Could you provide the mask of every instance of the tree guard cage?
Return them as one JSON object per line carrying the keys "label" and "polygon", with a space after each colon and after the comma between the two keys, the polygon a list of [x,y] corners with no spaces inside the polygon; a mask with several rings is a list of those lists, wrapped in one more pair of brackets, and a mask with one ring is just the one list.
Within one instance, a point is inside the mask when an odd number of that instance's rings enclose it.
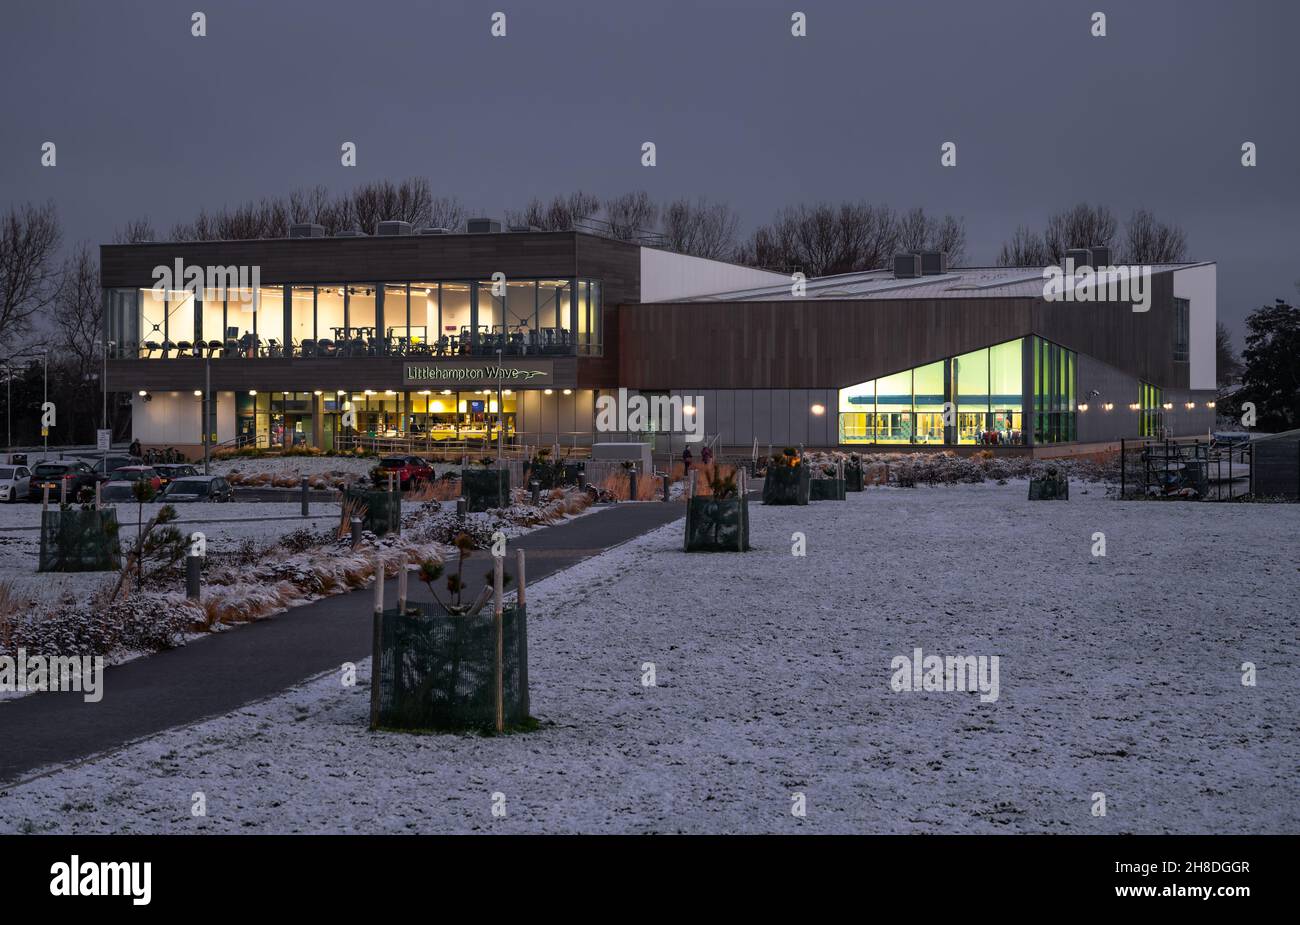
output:
{"label": "tree guard cage", "polygon": [[121,568],[121,554],[116,510],[112,508],[88,509],[61,508],[54,510],[42,510],[38,572],[114,571]]}
{"label": "tree guard cage", "polygon": [[359,488],[354,487],[344,490],[344,503],[360,504],[365,511],[361,515],[364,528],[377,536],[382,536],[390,532],[401,533],[401,495],[399,490],[390,491]]}
{"label": "tree guard cage", "polygon": [[508,469],[484,468],[486,469],[462,469],[462,496],[466,502],[467,512],[482,512],[497,508],[507,507],[510,503],[510,474]]}
{"label": "tree guard cage", "polygon": [[[493,728],[496,718],[496,634],[492,609],[488,608],[475,615],[451,616],[435,604],[409,603],[404,613],[388,608],[377,621],[374,664],[378,680],[371,724],[374,728],[450,731]],[[502,682],[505,725],[520,725],[529,718],[526,608],[506,604],[503,608]]]}

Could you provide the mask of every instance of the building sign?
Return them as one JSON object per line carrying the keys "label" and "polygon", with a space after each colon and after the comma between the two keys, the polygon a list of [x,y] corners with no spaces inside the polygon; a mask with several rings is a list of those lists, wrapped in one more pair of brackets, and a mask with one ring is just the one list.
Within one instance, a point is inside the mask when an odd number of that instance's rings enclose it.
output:
{"label": "building sign", "polygon": [[405,363],[404,368],[404,381],[409,383],[428,382],[468,382],[481,383],[498,382],[526,382],[536,380],[548,380],[552,373],[547,369],[531,368],[503,365],[469,365],[426,363]]}

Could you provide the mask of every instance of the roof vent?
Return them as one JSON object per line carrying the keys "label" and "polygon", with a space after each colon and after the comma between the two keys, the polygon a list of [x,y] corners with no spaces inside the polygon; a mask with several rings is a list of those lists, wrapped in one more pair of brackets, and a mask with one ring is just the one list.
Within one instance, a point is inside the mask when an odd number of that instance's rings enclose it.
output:
{"label": "roof vent", "polygon": [[288,238],[322,238],[326,236],[324,225],[313,223],[294,223],[289,226],[288,233]]}
{"label": "roof vent", "polygon": [[353,237],[363,237],[368,236],[365,232],[359,229],[354,228],[340,231],[335,233],[335,238],[344,237],[350,238]]}
{"label": "roof vent", "polygon": [[921,260],[922,275],[928,276],[935,275],[943,275],[947,272],[946,257],[946,252],[923,252],[919,255]]}
{"label": "roof vent", "polygon": [[1107,246],[1096,246],[1088,248],[1091,256],[1091,266],[1095,268],[1106,267],[1111,266],[1111,249]]}
{"label": "roof vent", "polygon": [[921,257],[917,254],[897,254],[894,258],[894,277],[898,279],[908,279],[920,277],[922,273]]}
{"label": "roof vent", "polygon": [[502,230],[502,225],[500,221],[486,218],[472,218],[467,221],[467,232],[472,234],[477,233],[500,233]]}
{"label": "roof vent", "polygon": [[1075,269],[1087,266],[1091,266],[1092,256],[1092,252],[1086,248],[1073,248],[1066,251],[1063,256],[1063,260],[1072,260]]}
{"label": "roof vent", "polygon": [[413,233],[413,227],[410,222],[395,220],[379,221],[376,230],[376,236],[386,236],[409,235]]}
{"label": "roof vent", "polygon": [[541,230],[538,226],[530,224],[518,224],[509,226],[509,231],[513,233],[519,233],[538,232]]}
{"label": "roof vent", "polygon": [[453,233],[450,230],[444,227],[438,227],[429,226],[420,229],[418,233],[421,235],[444,235]]}

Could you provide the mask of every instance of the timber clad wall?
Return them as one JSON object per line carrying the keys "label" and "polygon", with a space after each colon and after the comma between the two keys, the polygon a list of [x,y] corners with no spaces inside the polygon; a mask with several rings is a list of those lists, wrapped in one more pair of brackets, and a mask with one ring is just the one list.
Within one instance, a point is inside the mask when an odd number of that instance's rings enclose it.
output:
{"label": "timber clad wall", "polygon": [[630,388],[796,389],[840,387],[1021,336],[1029,330],[1034,299],[950,299],[944,300],[728,302],[668,303],[619,306],[621,384]]}
{"label": "timber clad wall", "polygon": [[1133,312],[1130,303],[1048,303],[1039,298],[960,298],[936,300],[832,300],[634,304],[619,306],[619,385],[641,389],[744,388],[767,389],[839,388],[1034,333],[1071,349],[1094,357],[1130,375],[1167,389],[1188,386],[1188,364],[1173,362],[1174,325],[1171,272],[1152,276],[1152,307],[1147,313]]}

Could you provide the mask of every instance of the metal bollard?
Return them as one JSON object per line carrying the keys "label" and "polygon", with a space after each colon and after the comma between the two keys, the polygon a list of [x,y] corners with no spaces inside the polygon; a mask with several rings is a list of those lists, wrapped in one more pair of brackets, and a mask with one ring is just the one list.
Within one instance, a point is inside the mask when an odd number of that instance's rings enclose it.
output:
{"label": "metal bollard", "polygon": [[540,484],[538,480],[533,480],[529,483],[531,491],[531,504],[534,506],[540,506]]}
{"label": "metal bollard", "polygon": [[362,520],[358,517],[352,517],[350,522],[351,532],[352,550],[356,550],[361,546],[362,532]]}
{"label": "metal bollard", "polygon": [[629,500],[634,501],[638,500],[638,472],[635,466],[629,470]]}
{"label": "metal bollard", "polygon": [[671,479],[669,475],[666,474],[662,476],[662,485],[663,501],[666,502],[670,500],[670,489]]}
{"label": "metal bollard", "polygon": [[304,518],[309,516],[308,478],[305,476],[301,478],[301,514]]}
{"label": "metal bollard", "polygon": [[465,498],[459,498],[456,502],[456,513],[459,518],[464,519],[467,513],[467,502]]}
{"label": "metal bollard", "polygon": [[585,472],[579,472],[577,476],[577,483],[579,490],[585,490],[587,486]]}
{"label": "metal bollard", "polygon": [[200,600],[201,570],[202,557],[189,554],[186,558],[186,595],[188,600]]}

